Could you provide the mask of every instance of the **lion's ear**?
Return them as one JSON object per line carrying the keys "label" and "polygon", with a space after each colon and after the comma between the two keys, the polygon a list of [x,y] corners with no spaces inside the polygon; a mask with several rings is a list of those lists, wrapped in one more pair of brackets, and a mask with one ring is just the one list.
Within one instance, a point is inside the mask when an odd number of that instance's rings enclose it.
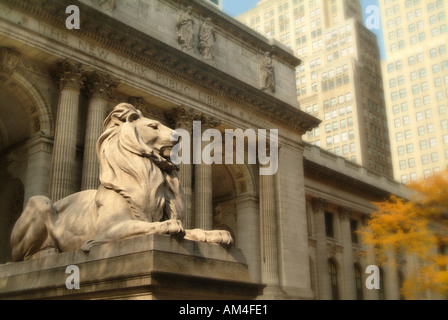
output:
{"label": "lion's ear", "polygon": [[127,118],[126,121],[128,122],[132,122],[140,118],[140,115],[137,113],[130,113]]}

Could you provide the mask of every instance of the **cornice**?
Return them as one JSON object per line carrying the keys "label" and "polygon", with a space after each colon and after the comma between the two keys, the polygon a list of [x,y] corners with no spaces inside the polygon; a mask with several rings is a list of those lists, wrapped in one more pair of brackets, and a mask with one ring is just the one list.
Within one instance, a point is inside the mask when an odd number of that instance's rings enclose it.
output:
{"label": "cornice", "polygon": [[313,178],[333,184],[339,189],[345,190],[357,194],[364,194],[373,200],[383,200],[388,199],[391,193],[385,190],[352,177],[344,174],[338,171],[316,163],[308,159],[304,158],[304,170],[306,178]]}
{"label": "cornice", "polygon": [[[93,8],[78,1],[56,0],[2,0],[6,4],[36,17],[40,20],[51,25],[59,27],[65,24],[65,8],[71,4],[77,5],[82,13],[81,18],[81,29],[72,31],[78,36],[86,39],[112,51],[126,56],[136,62],[200,88],[214,95],[240,105],[250,112],[263,115],[295,130],[302,134],[319,125],[320,120],[274,97],[199,60],[137,30]],[[215,9],[198,0],[191,0],[197,7],[201,6],[218,14]],[[263,42],[262,36],[251,33],[246,34]],[[232,25],[236,28],[241,28],[239,22],[232,21]],[[221,18],[228,22],[231,18],[221,13]],[[276,47],[277,53],[281,52],[281,48]]]}

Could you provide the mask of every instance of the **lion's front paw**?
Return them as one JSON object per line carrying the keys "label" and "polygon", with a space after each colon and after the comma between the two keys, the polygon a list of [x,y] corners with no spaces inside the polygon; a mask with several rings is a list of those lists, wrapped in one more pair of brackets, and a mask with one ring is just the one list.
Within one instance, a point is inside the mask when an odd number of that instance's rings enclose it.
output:
{"label": "lion's front paw", "polygon": [[212,231],[208,231],[207,234],[207,238],[208,238],[206,242],[217,243],[227,247],[229,247],[233,246],[233,239],[231,235],[228,231],[224,230],[216,230]]}
{"label": "lion's front paw", "polygon": [[192,230],[186,230],[186,234],[185,239],[194,241],[210,243],[218,244],[222,245],[226,247],[231,247],[234,243],[233,239],[231,235],[228,231],[224,230],[217,230],[207,231],[199,229]]}
{"label": "lion's front paw", "polygon": [[182,238],[184,237],[186,233],[184,229],[180,220],[168,220],[163,222],[162,221],[161,229],[163,233],[168,234],[177,238]]}

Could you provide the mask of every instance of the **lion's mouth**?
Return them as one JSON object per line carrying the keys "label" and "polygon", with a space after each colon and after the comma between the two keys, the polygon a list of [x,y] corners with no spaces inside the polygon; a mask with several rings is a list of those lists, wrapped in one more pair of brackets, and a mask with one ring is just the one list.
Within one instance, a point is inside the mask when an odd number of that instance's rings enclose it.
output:
{"label": "lion's mouth", "polygon": [[164,158],[168,160],[170,160],[171,156],[171,154],[172,146],[165,146],[160,149],[160,155]]}

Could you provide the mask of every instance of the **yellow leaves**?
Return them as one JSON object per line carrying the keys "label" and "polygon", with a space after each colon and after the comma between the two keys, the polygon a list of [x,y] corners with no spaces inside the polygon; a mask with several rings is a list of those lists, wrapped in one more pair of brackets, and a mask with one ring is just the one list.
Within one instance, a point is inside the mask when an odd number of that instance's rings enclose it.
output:
{"label": "yellow leaves", "polygon": [[368,226],[359,232],[364,236],[365,242],[373,246],[379,262],[387,261],[387,254],[391,252],[415,255],[420,262],[414,275],[409,275],[404,283],[402,290],[406,297],[411,298],[420,297],[420,293],[429,289],[442,294],[448,293],[448,257],[438,252],[437,248],[448,243],[448,227],[446,215],[448,214],[448,170],[439,175],[407,185],[413,191],[409,201],[393,196],[387,201],[375,203],[377,211],[372,214]]}

